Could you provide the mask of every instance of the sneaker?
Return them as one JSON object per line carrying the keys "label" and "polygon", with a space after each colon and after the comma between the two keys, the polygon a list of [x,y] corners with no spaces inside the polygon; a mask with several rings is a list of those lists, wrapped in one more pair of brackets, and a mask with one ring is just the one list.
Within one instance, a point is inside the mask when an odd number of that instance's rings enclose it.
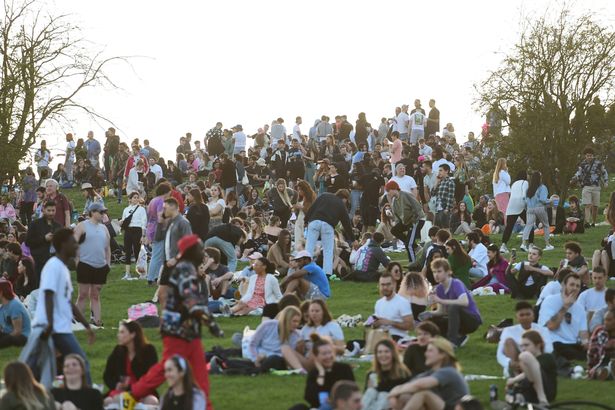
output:
{"label": "sneaker", "polygon": [[231,314],[230,306],[227,304],[223,304],[219,307],[221,314],[222,314],[226,316],[230,316]]}
{"label": "sneaker", "polygon": [[544,251],[550,251],[555,249],[553,245],[549,244],[548,246],[547,244],[543,250]]}
{"label": "sneaker", "polygon": [[528,245],[524,244],[521,244],[520,249],[521,250],[525,252],[528,252]]}
{"label": "sneaker", "polygon": [[131,280],[131,278],[132,278],[130,273],[125,273],[123,277],[122,276],[121,280]]}
{"label": "sneaker", "polygon": [[503,243],[500,248],[500,253],[505,254],[509,252],[508,248],[507,248],[506,244]]}
{"label": "sneaker", "polygon": [[465,346],[469,340],[469,336],[467,335],[463,335],[457,344],[457,348],[459,348]]}

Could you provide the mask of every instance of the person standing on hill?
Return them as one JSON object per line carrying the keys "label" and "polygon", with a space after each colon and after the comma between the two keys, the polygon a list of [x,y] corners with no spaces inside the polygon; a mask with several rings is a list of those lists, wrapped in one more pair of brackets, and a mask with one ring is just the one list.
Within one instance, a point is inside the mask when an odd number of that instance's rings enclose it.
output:
{"label": "person standing on hill", "polygon": [[577,171],[573,177],[570,183],[578,183],[582,188],[582,201],[585,208],[585,228],[590,227],[590,220],[593,227],[596,223],[598,207],[600,203],[600,196],[601,184],[606,188],[608,185],[608,174],[602,162],[594,157],[594,151],[590,146],[583,151],[585,159],[580,163]]}

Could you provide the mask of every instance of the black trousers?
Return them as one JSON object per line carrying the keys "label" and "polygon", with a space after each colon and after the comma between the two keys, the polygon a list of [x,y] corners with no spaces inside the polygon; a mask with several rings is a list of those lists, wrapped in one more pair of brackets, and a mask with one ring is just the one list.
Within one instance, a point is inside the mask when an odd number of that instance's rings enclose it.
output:
{"label": "black trousers", "polygon": [[422,228],[425,222],[424,220],[420,220],[411,225],[404,225],[400,223],[397,224],[391,229],[391,233],[397,238],[403,242],[407,252],[408,258],[410,263],[414,263],[416,260],[416,241],[420,234]]}
{"label": "black trousers", "polygon": [[21,334],[16,336],[12,336],[12,335],[0,332],[0,348],[5,348],[14,346],[19,347],[25,346],[27,339],[25,336]]}
{"label": "black trousers", "polygon": [[23,202],[20,207],[19,210],[20,219],[22,224],[27,227],[32,221],[34,202]]}
{"label": "black trousers", "polygon": [[519,272],[517,277],[511,273],[507,273],[505,278],[506,280],[506,284],[511,291],[511,297],[514,299],[534,299],[538,297],[542,288],[546,283],[546,279],[543,275],[537,274],[533,274],[534,283],[529,286],[525,285],[530,275],[525,272]]}
{"label": "black trousers", "polygon": [[587,356],[587,353],[580,344],[566,344],[559,342],[553,342],[553,348],[555,355],[563,357],[568,360],[586,360]]}
{"label": "black trousers", "polygon": [[292,213],[290,209],[291,208],[284,208],[282,209],[274,210],[273,215],[275,215],[279,217],[281,221],[281,226],[284,230],[287,226],[288,222]]}
{"label": "black trousers", "polygon": [[131,258],[134,254],[135,259],[137,259],[140,251],[142,234],[142,228],[138,227],[129,227],[124,233],[124,243],[125,261],[128,266],[131,262]]}
{"label": "black trousers", "polygon": [[481,323],[480,319],[470,313],[463,307],[456,305],[449,305],[447,309],[447,314],[443,316],[434,316],[428,319],[435,323],[440,329],[441,334],[445,335],[449,341],[457,346],[462,336],[472,333],[478,329]]}
{"label": "black trousers", "polygon": [[[510,215],[506,216],[506,223],[502,239],[502,243],[506,244],[509,240],[516,221],[519,217],[527,224],[527,220],[526,211],[524,210],[521,214],[515,215]],[[534,239],[534,230],[532,230],[529,239],[529,243],[533,243]]]}

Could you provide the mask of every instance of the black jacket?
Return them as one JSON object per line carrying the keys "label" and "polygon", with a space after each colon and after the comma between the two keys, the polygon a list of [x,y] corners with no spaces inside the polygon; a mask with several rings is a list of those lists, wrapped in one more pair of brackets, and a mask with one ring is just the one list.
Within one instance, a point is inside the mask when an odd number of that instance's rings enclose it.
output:
{"label": "black jacket", "polygon": [[305,216],[305,220],[306,226],[310,221],[320,220],[325,222],[335,228],[340,221],[344,229],[344,235],[347,240],[352,240],[354,239],[352,227],[347,209],[342,199],[331,193],[322,193],[311,206]]}
{"label": "black jacket", "polygon": [[197,205],[191,205],[186,216],[192,228],[192,232],[197,235],[198,235],[200,239],[204,241],[208,233],[208,227],[210,219],[209,208],[203,204]]}
{"label": "black jacket", "polygon": [[39,275],[44,265],[51,256],[50,251],[51,242],[46,241],[45,238],[46,234],[55,232],[62,227],[56,222],[52,220],[50,225],[44,217],[39,219],[32,221],[28,228],[26,240],[26,244],[29,248],[33,259],[35,263],[35,270]]}
{"label": "black jacket", "polygon": [[[126,376],[125,364],[127,352],[127,348],[123,346],[117,345],[112,352],[107,361],[103,376],[104,381],[109,390],[114,390],[119,382],[122,376]],[[148,343],[142,350],[139,355],[136,355],[131,362],[132,371],[138,380],[154,365],[159,361],[155,347]]]}
{"label": "black jacket", "polygon": [[238,227],[229,223],[226,223],[221,225],[216,226],[209,231],[206,239],[217,237],[225,241],[230,243],[234,246],[237,245],[244,233],[241,228]]}

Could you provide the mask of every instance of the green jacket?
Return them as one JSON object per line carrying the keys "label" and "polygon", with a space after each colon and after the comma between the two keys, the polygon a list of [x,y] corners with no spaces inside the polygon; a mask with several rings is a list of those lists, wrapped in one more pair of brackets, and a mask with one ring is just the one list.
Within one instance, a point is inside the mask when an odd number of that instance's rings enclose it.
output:
{"label": "green jacket", "polygon": [[391,205],[391,209],[397,222],[407,226],[412,225],[421,219],[425,218],[422,206],[414,196],[408,192],[400,191],[398,197],[394,199]]}

